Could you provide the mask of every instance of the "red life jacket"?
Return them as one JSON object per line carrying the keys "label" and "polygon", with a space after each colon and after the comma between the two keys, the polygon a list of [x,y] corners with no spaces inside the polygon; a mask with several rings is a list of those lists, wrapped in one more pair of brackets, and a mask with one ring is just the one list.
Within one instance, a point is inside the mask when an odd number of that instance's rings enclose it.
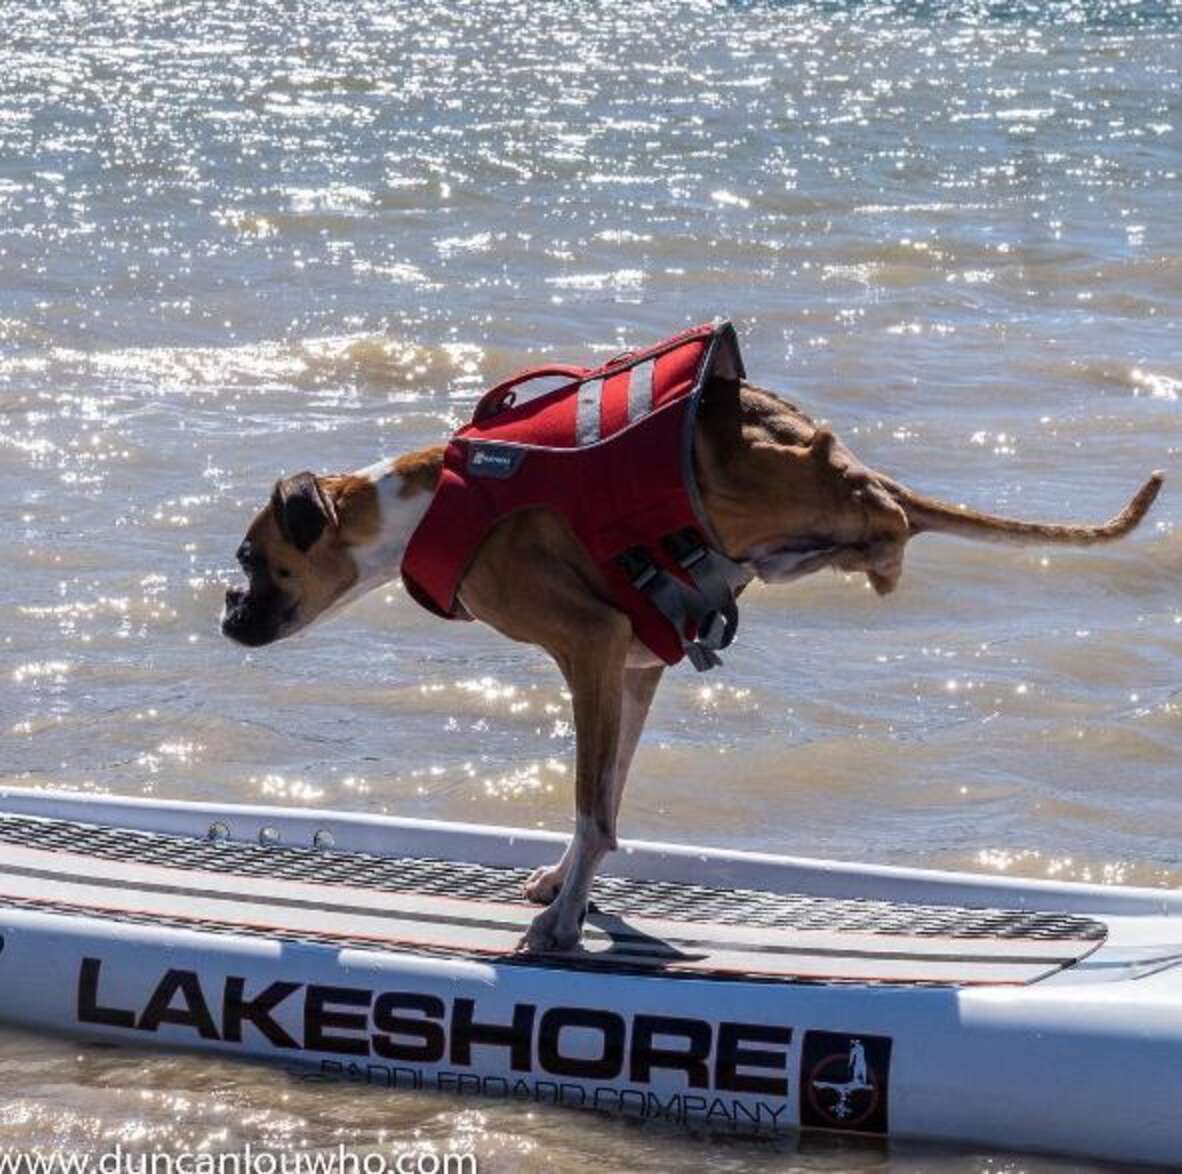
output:
{"label": "red life jacket", "polygon": [[[620,356],[597,368],[546,366],[523,371],[483,395],[469,424],[457,431],[448,445],[434,498],[407,546],[400,571],[410,594],[426,608],[446,618],[469,618],[457,602],[457,589],[482,540],[499,520],[516,511],[542,507],[562,514],[604,575],[617,606],[630,617],[635,635],[669,665],[688,654],[700,670],[719,662],[713,651],[730,643],[737,620],[732,591],[751,576],[720,553],[696,486],[692,452],[695,416],[702,392],[712,375],[739,380],[744,371],[733,326],[726,322],[690,329],[648,349]],[[523,401],[518,391],[532,380],[566,379],[564,385]]]}

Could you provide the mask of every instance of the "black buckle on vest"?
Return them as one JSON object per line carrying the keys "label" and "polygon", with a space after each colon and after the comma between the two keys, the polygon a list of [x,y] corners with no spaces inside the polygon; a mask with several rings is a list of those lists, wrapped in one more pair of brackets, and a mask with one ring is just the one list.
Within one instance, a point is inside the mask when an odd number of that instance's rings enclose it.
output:
{"label": "black buckle on vest", "polygon": [[700,533],[691,526],[663,537],[662,543],[668,555],[684,569],[688,569],[706,556],[707,549]]}
{"label": "black buckle on vest", "polygon": [[[704,671],[721,663],[716,651],[730,645],[737,629],[738,615],[734,592],[737,582],[728,570],[739,566],[707,546],[697,528],[687,527],[661,538],[662,549],[687,573],[688,583],[654,563],[650,550],[641,545],[632,546],[617,556],[616,562],[636,589],[641,591],[678,634],[685,653],[698,671]],[[686,638],[686,629],[691,623],[697,631],[693,640]]]}
{"label": "black buckle on vest", "polygon": [[733,638],[733,633],[728,631],[728,620],[718,609],[704,613],[698,622],[696,639],[698,643],[713,650],[721,649],[727,647]]}
{"label": "black buckle on vest", "polygon": [[657,573],[657,569],[645,547],[641,546],[634,546],[626,550],[616,558],[617,563],[637,589],[642,590],[653,580]]}

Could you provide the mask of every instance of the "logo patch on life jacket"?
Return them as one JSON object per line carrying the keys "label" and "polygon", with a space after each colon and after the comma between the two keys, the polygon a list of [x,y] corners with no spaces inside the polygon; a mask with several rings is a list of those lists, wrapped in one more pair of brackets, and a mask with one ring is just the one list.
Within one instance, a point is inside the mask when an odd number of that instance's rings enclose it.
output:
{"label": "logo patch on life jacket", "polygon": [[505,479],[515,474],[527,450],[522,446],[493,443],[471,442],[468,447],[467,472],[479,476]]}

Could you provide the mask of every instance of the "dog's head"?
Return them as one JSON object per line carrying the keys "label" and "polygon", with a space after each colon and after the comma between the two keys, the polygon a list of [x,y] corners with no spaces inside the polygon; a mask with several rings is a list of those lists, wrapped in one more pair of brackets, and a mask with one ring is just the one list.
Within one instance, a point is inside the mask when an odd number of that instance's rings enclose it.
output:
{"label": "dog's head", "polygon": [[[352,553],[349,529],[356,530],[357,503],[347,499],[360,493],[342,494],[341,478],[320,478],[307,471],[277,481],[267,505],[256,515],[235,555],[247,578],[248,586],[227,589],[221,624],[222,634],[246,646],[265,645],[298,632],[343,598],[358,581],[360,571]],[[348,509],[352,525],[348,530],[342,523],[342,509]]]}
{"label": "dog's head", "polygon": [[444,446],[431,446],[355,473],[319,476],[306,471],[278,480],[266,505],[257,513],[235,555],[247,579],[247,586],[227,589],[221,623],[222,634],[246,646],[260,646],[291,636],[372,587],[398,575],[402,552],[430,503],[441,472]]}

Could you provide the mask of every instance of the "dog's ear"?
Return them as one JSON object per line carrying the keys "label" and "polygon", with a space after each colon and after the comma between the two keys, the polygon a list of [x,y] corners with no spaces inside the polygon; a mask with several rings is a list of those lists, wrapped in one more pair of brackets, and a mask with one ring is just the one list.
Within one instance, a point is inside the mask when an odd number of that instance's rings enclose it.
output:
{"label": "dog's ear", "polygon": [[307,552],[320,537],[327,526],[337,527],[338,523],[337,511],[331,500],[323,491],[316,476],[310,472],[302,472],[276,482],[271,499],[272,510],[281,534],[301,552]]}

